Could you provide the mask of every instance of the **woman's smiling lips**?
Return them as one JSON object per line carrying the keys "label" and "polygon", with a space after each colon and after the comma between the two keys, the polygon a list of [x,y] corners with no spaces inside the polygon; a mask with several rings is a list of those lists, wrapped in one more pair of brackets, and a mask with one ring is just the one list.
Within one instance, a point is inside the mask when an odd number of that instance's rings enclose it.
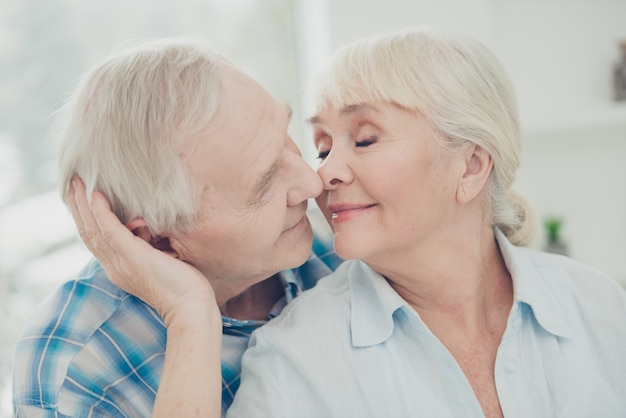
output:
{"label": "woman's smiling lips", "polygon": [[343,222],[354,218],[360,215],[375,205],[376,204],[333,204],[328,206],[328,210],[332,213],[332,222],[335,223]]}

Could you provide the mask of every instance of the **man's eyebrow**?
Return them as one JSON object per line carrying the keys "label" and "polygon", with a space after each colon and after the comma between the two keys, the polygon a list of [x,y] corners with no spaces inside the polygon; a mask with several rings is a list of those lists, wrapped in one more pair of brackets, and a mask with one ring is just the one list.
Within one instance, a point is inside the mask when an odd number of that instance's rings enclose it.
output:
{"label": "man's eyebrow", "polygon": [[318,124],[322,121],[321,120],[318,116],[312,116],[312,117],[305,119],[305,123],[306,122],[311,125]]}
{"label": "man's eyebrow", "polygon": [[251,201],[253,203],[257,201],[264,190],[270,182],[277,170],[280,164],[276,160],[269,169],[264,172],[259,179],[255,184],[252,190]]}
{"label": "man's eyebrow", "polygon": [[285,103],[285,107],[287,112],[288,120],[287,118],[288,125],[291,121],[293,116],[293,110],[290,104],[289,103]]}
{"label": "man's eyebrow", "polygon": [[[256,202],[259,198],[263,191],[267,186],[278,169],[280,163],[277,161],[272,164],[272,166],[262,174],[252,189],[252,194],[251,201]],[[293,115],[293,111],[289,103],[285,103],[285,107],[287,114],[287,119],[288,125],[291,120]]]}
{"label": "man's eyebrow", "polygon": [[[348,105],[341,109],[339,113],[342,115],[347,115],[362,111],[380,112],[380,109],[368,103],[362,103],[358,104]],[[315,115],[305,120],[310,124],[321,124],[321,117]]]}

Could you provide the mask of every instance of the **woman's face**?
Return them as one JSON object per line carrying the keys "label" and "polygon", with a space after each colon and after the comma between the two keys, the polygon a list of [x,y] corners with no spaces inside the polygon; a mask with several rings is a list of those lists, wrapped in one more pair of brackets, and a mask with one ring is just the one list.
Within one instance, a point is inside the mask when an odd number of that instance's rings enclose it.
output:
{"label": "woman's face", "polygon": [[437,244],[439,228],[453,219],[458,180],[462,175],[462,156],[454,156],[437,142],[434,131],[419,113],[383,102],[370,102],[338,109],[330,108],[320,112],[310,119],[314,132],[314,142],[321,161],[318,171],[324,185],[324,192],[316,199],[335,232],[335,251],[346,259],[360,258],[371,264],[391,261],[414,254],[421,246]]}

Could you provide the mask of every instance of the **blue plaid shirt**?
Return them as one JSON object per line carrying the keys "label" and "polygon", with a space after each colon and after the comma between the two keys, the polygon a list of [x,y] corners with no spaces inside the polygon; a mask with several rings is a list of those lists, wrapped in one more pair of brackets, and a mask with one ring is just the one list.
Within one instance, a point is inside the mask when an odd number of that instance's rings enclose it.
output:
{"label": "blue plaid shirt", "polygon": [[[148,417],[151,413],[163,365],[166,341],[166,330],[162,318],[149,306],[111,283],[96,260],[88,264],[76,278],[64,284],[33,313],[17,345],[14,367],[13,386],[14,413],[16,417]],[[332,250],[332,234],[323,226],[316,229],[314,215],[312,221],[315,233],[313,249],[307,262],[299,268],[278,273],[286,290],[285,297],[274,306],[269,318],[278,314],[286,304],[304,290],[313,286],[317,280],[333,271],[342,261]],[[229,409],[239,384],[242,355],[247,346],[250,333],[268,321],[241,321],[224,317],[222,358],[223,390],[222,415]]]}

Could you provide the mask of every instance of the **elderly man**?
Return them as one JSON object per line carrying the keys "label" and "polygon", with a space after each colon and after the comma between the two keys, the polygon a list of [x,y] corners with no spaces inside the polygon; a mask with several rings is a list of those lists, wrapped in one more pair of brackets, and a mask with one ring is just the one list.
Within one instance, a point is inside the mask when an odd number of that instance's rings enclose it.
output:
{"label": "elderly man", "polygon": [[[33,313],[18,343],[14,371],[14,408],[17,417],[100,416],[149,417],[158,391],[166,399],[169,387],[158,388],[161,376],[170,372],[163,362],[167,343],[168,356],[177,357],[176,367],[184,367],[189,345],[169,346],[168,335],[178,342],[205,333],[217,334],[210,347],[192,347],[206,352],[206,365],[190,365],[190,373],[210,373],[215,367],[222,367],[222,391],[198,392],[198,396],[222,396],[222,413],[226,413],[238,384],[241,357],[251,332],[279,312],[288,301],[338,265],[340,261],[325,245],[315,245],[322,258],[311,252],[312,228],[307,216],[307,200],[321,193],[320,179],[304,160],[288,132],[291,111],[222,55],[194,39],[173,39],[144,42],[124,49],[86,73],[60,113],[55,130],[58,138],[62,193],[76,218],[86,222],[79,226],[84,241],[103,262],[93,261],[55,292]],[[168,289],[168,306],[149,306],[150,300],[141,301],[114,284],[101,266],[114,266],[131,278],[135,272],[166,271],[176,259],[185,261],[195,278],[205,283],[203,297],[190,297],[189,274]],[[133,235],[133,243],[160,256],[125,261],[114,258],[117,234],[106,235],[104,240],[94,241],[96,222],[80,199],[94,191],[93,208],[108,206]],[[178,311],[211,316],[212,329],[198,329],[188,322],[176,321]],[[182,404],[179,416],[187,416]]]}

